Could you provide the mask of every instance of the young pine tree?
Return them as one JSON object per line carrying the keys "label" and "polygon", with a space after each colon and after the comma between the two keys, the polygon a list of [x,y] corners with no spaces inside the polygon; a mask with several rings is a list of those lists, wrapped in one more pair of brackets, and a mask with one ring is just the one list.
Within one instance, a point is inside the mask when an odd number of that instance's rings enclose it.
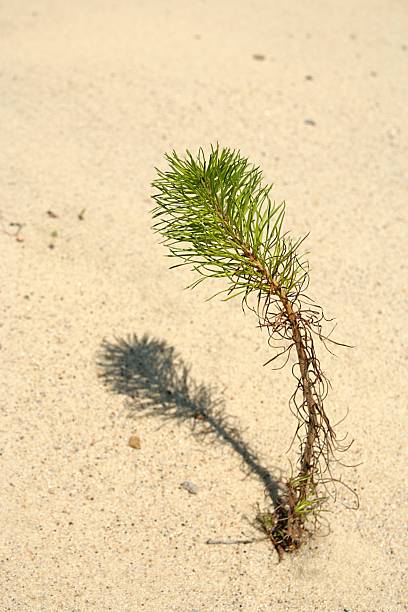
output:
{"label": "young pine tree", "polygon": [[289,404],[298,421],[295,436],[299,444],[297,471],[282,487],[279,501],[271,511],[258,514],[257,520],[280,554],[299,548],[318,516],[327,497],[329,483],[335,482],[330,469],[338,451],[346,450],[349,445],[341,446],[324,408],[328,385],[315,352],[314,340],[317,336],[324,343],[330,340],[322,334],[323,311],[305,295],[309,282],[308,265],[304,255],[298,251],[305,238],[293,241],[283,229],[285,203],[275,204],[270,197],[271,186],[263,184],[261,171],[236,151],[217,146],[212,148],[207,159],[201,148],[195,158],[189,151],[182,159],[174,151],[166,156],[168,167],[165,171],[157,170],[158,175],[153,184],[155,190],[154,229],[162,235],[171,255],[181,260],[177,265],[189,265],[197,275],[190,288],[208,278],[221,278],[226,299],[241,295],[243,305],[256,313],[260,327],[267,330],[270,347],[277,341],[283,346],[267,363],[283,356],[286,364],[291,354],[296,356],[296,365],[292,368],[296,381],[296,387]]}

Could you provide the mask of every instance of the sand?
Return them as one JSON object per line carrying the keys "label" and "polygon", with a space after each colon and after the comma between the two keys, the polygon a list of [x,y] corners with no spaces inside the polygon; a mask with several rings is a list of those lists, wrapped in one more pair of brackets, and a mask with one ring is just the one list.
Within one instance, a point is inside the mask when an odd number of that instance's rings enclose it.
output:
{"label": "sand", "polygon": [[[0,239],[1,473],[0,609],[6,611],[267,611],[394,612],[407,609],[407,491],[406,487],[407,301],[408,9],[400,0],[295,1],[72,1],[1,2],[0,16],[1,226]],[[337,350],[337,358],[319,348],[320,359],[334,387],[325,405],[334,422],[349,413],[340,430],[355,439],[346,461],[361,466],[338,471],[360,497],[360,510],[330,503],[330,535],[321,534],[299,553],[280,562],[268,542],[207,544],[207,540],[253,540],[261,536],[252,526],[257,504],[267,507],[262,473],[275,480],[288,474],[294,451],[286,452],[296,424],[286,403],[294,385],[289,370],[275,372],[261,365],[272,355],[254,317],[237,303],[204,300],[221,286],[216,283],[183,292],[193,275],[186,269],[169,270],[164,248],[151,230],[150,184],[166,150],[205,147],[214,142],[239,149],[264,168],[266,180],[274,183],[275,200],[287,200],[286,226],[295,236],[310,232],[311,294],[338,323],[334,337],[357,348]],[[201,392],[225,438],[192,427],[191,408]],[[176,390],[176,411],[166,398],[166,384]],[[243,460],[245,450],[256,455],[260,471]],[[138,375],[140,362],[151,378]]]}

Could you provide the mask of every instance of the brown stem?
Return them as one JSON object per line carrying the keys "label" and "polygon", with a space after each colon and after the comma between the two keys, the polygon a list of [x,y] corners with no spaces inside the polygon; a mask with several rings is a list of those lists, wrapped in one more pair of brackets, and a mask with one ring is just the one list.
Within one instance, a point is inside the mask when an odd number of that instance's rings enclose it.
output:
{"label": "brown stem", "polygon": [[[296,349],[300,371],[300,377],[304,400],[306,403],[308,415],[306,440],[302,452],[300,460],[300,472],[299,476],[304,477],[299,488],[299,499],[306,499],[313,477],[313,469],[314,445],[317,437],[318,427],[318,414],[315,400],[313,394],[313,386],[310,378],[309,367],[309,360],[305,344],[301,332],[297,315],[289,298],[285,290],[277,283],[271,277],[269,273],[253,254],[248,246],[235,239],[238,245],[243,251],[245,255],[250,261],[253,267],[259,271],[267,280],[272,294],[278,296],[285,310],[291,327],[293,340]],[[220,215],[220,209],[217,205],[216,208]],[[221,216],[224,225],[226,220]]]}
{"label": "brown stem", "polygon": [[300,488],[300,498],[305,498],[309,489],[310,479],[312,476],[314,445],[318,431],[316,404],[313,394],[312,385],[309,373],[309,361],[299,325],[298,319],[292,303],[288,298],[286,292],[278,287],[274,284],[273,291],[277,293],[286,311],[292,330],[292,335],[298,357],[303,395],[307,406],[308,414],[307,431],[306,440],[300,462],[300,475],[306,477]]}

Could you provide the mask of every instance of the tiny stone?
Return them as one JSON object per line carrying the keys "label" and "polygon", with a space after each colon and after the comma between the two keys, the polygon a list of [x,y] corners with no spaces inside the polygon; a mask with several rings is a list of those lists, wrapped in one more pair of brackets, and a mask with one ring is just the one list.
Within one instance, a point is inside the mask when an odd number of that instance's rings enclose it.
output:
{"label": "tiny stone", "polygon": [[316,124],[316,123],[313,119],[308,118],[304,119],[304,121],[305,126],[306,125],[315,126]]}
{"label": "tiny stone", "polygon": [[197,494],[198,492],[198,486],[193,483],[190,481],[183,481],[180,486],[192,494]]}
{"label": "tiny stone", "polygon": [[265,56],[266,55],[260,54],[253,54],[253,59],[259,61],[264,61],[266,59]]}
{"label": "tiny stone", "polygon": [[311,75],[306,75],[305,78],[305,80],[311,81],[313,80],[313,76]]}
{"label": "tiny stone", "polygon": [[128,443],[129,446],[135,449],[140,449],[141,447],[141,442],[139,436],[135,434],[131,435],[133,436],[130,436]]}

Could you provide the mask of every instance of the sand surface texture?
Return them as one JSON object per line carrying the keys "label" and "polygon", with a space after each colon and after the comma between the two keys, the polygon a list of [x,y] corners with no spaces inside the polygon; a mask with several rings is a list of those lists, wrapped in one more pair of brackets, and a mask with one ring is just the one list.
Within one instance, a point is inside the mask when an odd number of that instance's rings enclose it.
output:
{"label": "sand surface texture", "polygon": [[[407,311],[408,7],[402,0],[322,1],[86,0],[1,2],[0,19],[0,206],[1,482],[0,609],[6,611],[267,611],[394,612],[407,609],[407,494],[406,483]],[[182,289],[194,279],[188,269],[169,270],[164,248],[151,230],[150,184],[166,150],[205,147],[214,142],[239,149],[263,168],[277,199],[287,199],[286,227],[297,236],[310,232],[311,295],[339,322],[334,337],[357,348],[337,350],[337,359],[319,347],[323,368],[334,386],[326,405],[333,422],[350,413],[340,429],[356,439],[346,461],[362,465],[338,472],[360,494],[360,510],[346,510],[347,494],[330,507],[331,535],[314,539],[301,553],[280,563],[268,542],[207,544],[207,540],[253,540],[261,536],[252,526],[257,503],[266,507],[265,480],[288,476],[295,451],[285,454],[297,423],[286,405],[294,383],[288,368],[277,372],[261,366],[272,354],[251,313],[243,314],[239,302],[204,301],[221,287],[215,282],[191,292]],[[213,427],[193,426],[191,412],[200,400],[213,417]]]}

